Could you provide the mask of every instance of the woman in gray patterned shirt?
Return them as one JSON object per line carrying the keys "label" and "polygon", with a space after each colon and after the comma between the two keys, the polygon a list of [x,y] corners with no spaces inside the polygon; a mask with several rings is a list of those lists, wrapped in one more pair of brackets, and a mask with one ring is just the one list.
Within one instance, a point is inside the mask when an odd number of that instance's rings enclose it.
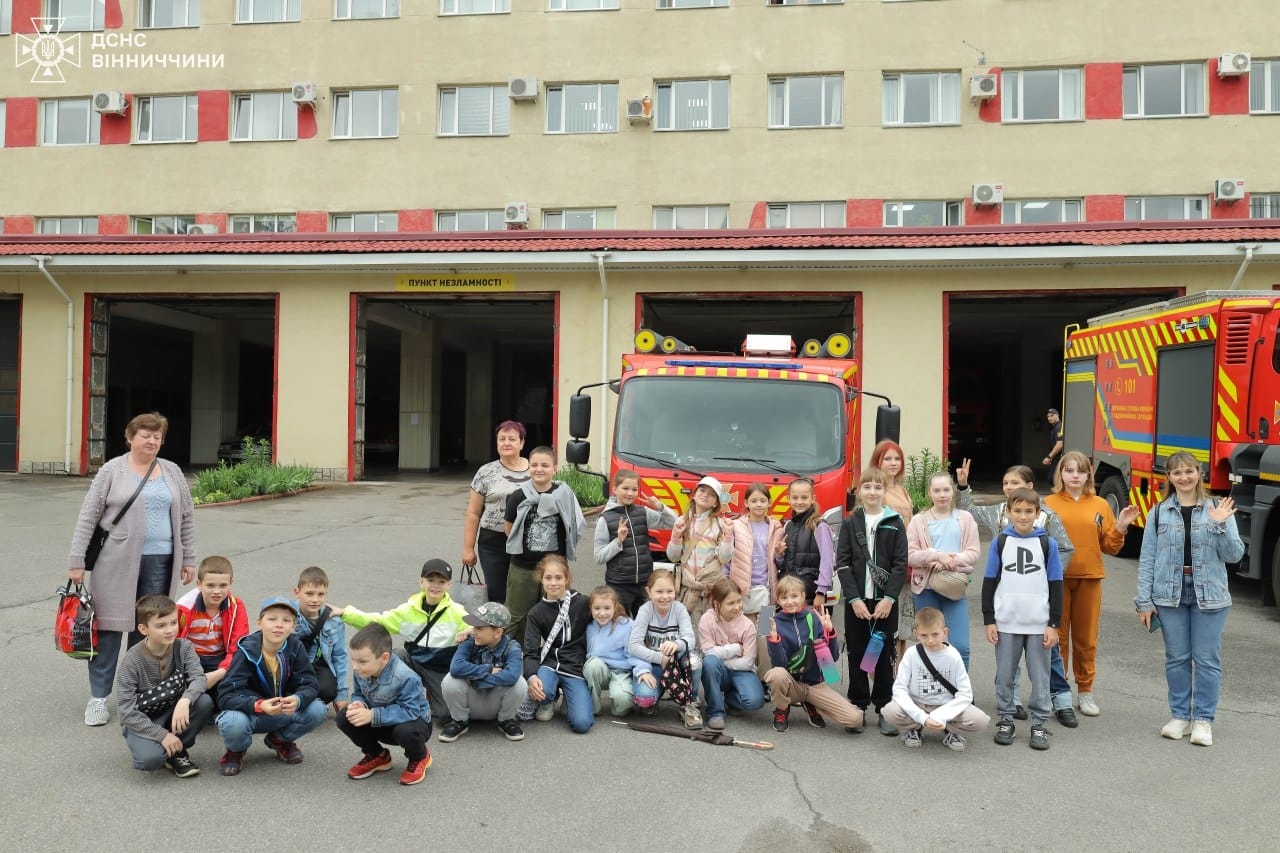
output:
{"label": "woman in gray patterned shirt", "polygon": [[496,429],[498,459],[481,466],[472,481],[470,497],[465,515],[462,560],[463,566],[474,566],[478,561],[483,571],[491,601],[505,603],[510,558],[505,549],[506,539],[504,516],[507,497],[529,480],[529,461],[520,455],[527,431],[521,422],[506,419]]}

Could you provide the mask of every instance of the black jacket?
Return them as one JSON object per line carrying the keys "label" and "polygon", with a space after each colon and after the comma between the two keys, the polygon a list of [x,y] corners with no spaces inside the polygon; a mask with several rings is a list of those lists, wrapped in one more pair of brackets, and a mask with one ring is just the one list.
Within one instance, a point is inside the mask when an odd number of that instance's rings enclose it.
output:
{"label": "black jacket", "polygon": [[560,612],[560,602],[541,599],[527,612],[524,651],[524,677],[529,678],[536,674],[539,666],[547,666],[558,673],[581,678],[587,655],[587,629],[591,621],[590,609],[588,596],[569,590],[569,619],[565,631],[561,632],[546,655],[542,656],[542,647],[552,630]]}
{"label": "black jacket", "polygon": [[[866,564],[870,557],[868,545],[858,540],[865,539],[866,520],[863,508],[859,507],[843,521],[840,528],[835,560],[835,569],[840,578],[844,598],[850,602],[864,595]],[[885,507],[885,516],[876,528],[874,538],[874,550],[877,565],[890,573],[888,583],[879,589],[880,596],[897,600],[901,594],[907,575],[908,549],[906,532],[902,517],[890,508]]]}
{"label": "black jacket", "polygon": [[630,532],[619,553],[606,563],[605,584],[642,584],[647,582],[653,568],[648,527],[647,514],[643,507],[635,507],[639,511],[632,512],[633,505],[618,505],[609,507],[602,513],[610,538],[616,538],[620,521],[625,515]]}

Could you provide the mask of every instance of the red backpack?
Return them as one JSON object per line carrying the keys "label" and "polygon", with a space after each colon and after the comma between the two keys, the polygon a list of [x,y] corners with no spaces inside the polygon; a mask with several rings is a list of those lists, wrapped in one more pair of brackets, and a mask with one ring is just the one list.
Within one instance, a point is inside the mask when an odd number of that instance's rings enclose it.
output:
{"label": "red backpack", "polygon": [[93,600],[90,591],[80,584],[68,584],[56,590],[60,598],[56,615],[54,632],[55,648],[73,658],[83,660],[92,660],[98,653],[98,634]]}

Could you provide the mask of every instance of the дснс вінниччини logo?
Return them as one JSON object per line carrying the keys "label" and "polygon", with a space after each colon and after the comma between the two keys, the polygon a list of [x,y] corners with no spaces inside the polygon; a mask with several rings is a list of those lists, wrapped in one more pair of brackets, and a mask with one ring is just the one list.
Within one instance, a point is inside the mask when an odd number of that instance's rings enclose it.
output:
{"label": "\u0434\u0441\u043d\u0441 \u0432\u0456\u043d\u043d\u0438\u0447\u0447\u0438\u043d\u0438 logo", "polygon": [[80,33],[63,36],[61,32],[65,18],[31,18],[36,35],[15,34],[15,57],[16,67],[20,68],[28,64],[34,64],[32,83],[61,83],[66,81],[61,68],[62,62],[78,68],[80,64]]}

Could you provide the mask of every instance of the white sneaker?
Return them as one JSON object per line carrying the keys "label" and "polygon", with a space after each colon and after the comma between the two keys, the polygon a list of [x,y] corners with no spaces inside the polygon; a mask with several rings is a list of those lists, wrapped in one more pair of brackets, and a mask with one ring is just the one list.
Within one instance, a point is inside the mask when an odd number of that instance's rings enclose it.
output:
{"label": "white sneaker", "polygon": [[106,698],[93,698],[91,697],[85,707],[84,720],[86,726],[96,727],[105,725],[109,722],[110,716],[108,711]]}
{"label": "white sneaker", "polygon": [[1184,719],[1174,718],[1165,724],[1161,730],[1162,737],[1174,740],[1180,740],[1192,731],[1191,721]]}
{"label": "white sneaker", "polygon": [[1203,720],[1196,720],[1192,725],[1192,729],[1190,739],[1190,744],[1201,746],[1211,746],[1213,742],[1211,722]]}
{"label": "white sneaker", "polygon": [[1099,716],[1101,712],[1091,693],[1081,693],[1078,698],[1079,711],[1084,715],[1094,717]]}

